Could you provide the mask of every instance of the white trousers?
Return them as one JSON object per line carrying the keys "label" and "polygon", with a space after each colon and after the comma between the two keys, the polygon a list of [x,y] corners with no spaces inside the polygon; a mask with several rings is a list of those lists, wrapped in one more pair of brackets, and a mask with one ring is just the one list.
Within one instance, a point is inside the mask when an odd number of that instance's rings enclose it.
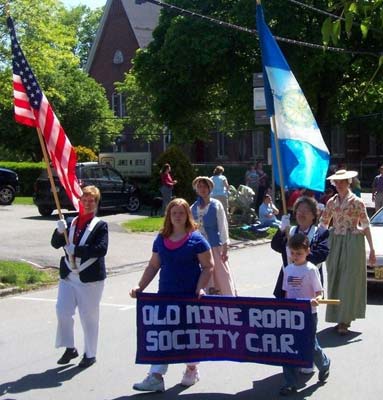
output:
{"label": "white trousers", "polygon": [[[165,375],[168,369],[168,364],[158,364],[156,365],[151,365],[151,367],[149,371],[149,374],[153,374],[156,373],[161,375]],[[196,366],[200,363],[198,362],[194,362],[196,363],[187,363],[186,366]]]}
{"label": "white trousers", "polygon": [[99,325],[99,313],[101,297],[103,292],[104,285],[104,281],[100,281],[84,283],[80,281],[79,275],[71,272],[66,279],[60,279],[59,284],[56,312],[58,321],[56,340],[56,347],[64,347],[71,348],[75,347],[74,340],[74,317],[77,306],[78,307],[80,319],[82,325],[84,336],[84,353],[88,357],[96,357],[97,348]]}

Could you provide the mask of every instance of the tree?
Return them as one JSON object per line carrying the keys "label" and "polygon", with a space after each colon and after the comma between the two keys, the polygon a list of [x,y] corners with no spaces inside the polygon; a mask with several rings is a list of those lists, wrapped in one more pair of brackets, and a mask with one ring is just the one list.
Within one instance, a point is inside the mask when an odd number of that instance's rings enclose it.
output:
{"label": "tree", "polygon": [[[239,127],[244,128],[253,125],[252,98],[252,72],[260,69],[259,52],[255,38],[245,33],[218,27],[207,22],[185,16],[178,16],[171,12],[164,10],[158,27],[154,32],[154,39],[147,49],[138,52],[134,60],[133,73],[134,78],[128,78],[120,89],[129,91],[132,80],[136,82],[142,93],[150,99],[149,105],[157,123],[171,129],[177,142],[192,141],[197,138],[205,139],[208,132],[218,127],[230,135]],[[224,0],[201,0],[195,1],[186,0],[171,2],[192,10],[250,27],[254,26],[255,3],[247,0],[228,1]]]}
{"label": "tree", "polygon": [[[41,87],[52,106],[73,145],[84,145],[95,151],[99,150],[100,146],[108,144],[122,131],[122,122],[116,119],[109,107],[104,89],[84,72],[80,68],[79,58],[72,52],[76,47],[76,30],[69,13],[60,2],[49,0],[16,0],[12,3],[11,14],[14,19],[19,41]],[[8,149],[9,154],[26,159],[41,160],[41,151],[37,136],[31,128],[18,125],[13,121],[11,56],[10,55],[9,35],[5,28],[6,24],[3,17],[3,33],[0,38],[0,139],[3,150]]]}
{"label": "tree", "polygon": [[327,2],[329,11],[339,17],[329,17],[325,19],[322,29],[323,39],[326,44],[332,43],[336,45],[341,38],[343,32],[349,39],[357,27],[363,41],[370,35],[379,35],[382,39],[383,31],[383,0],[357,0],[353,1],[347,0],[342,0],[334,1],[332,0]]}
{"label": "tree", "polygon": [[70,26],[75,32],[76,42],[72,52],[79,58],[81,67],[84,68],[86,65],[90,51],[96,35],[103,12],[104,7],[100,7],[95,9],[91,9],[83,4],[72,8],[68,10],[63,22],[66,26]]}
{"label": "tree", "polygon": [[[131,121],[139,133],[149,130],[143,115],[150,115],[149,120],[171,129],[176,142],[192,141],[198,138],[205,139],[210,130],[219,130],[230,135],[237,130],[253,128],[252,91],[252,73],[261,70],[259,46],[255,36],[221,27],[213,23],[186,15],[178,15],[172,11],[164,10],[153,36],[153,40],[148,48],[137,53],[132,71],[119,87],[128,97],[133,93],[149,100],[141,106],[142,101],[135,104],[141,110],[139,119],[132,116]],[[336,53],[280,42],[280,46],[287,59],[305,94],[320,126],[332,122],[342,121],[367,109],[378,109],[381,105],[382,86],[378,80],[366,93],[362,93],[374,72],[376,58],[368,56],[343,52]],[[322,26],[325,16],[291,3],[281,2],[267,2],[264,6],[266,19],[274,35],[311,43],[321,44]],[[174,0],[170,2],[186,9],[249,28],[254,28],[255,2],[251,0],[212,1],[198,0]],[[375,37],[368,38],[362,43],[355,34],[352,50],[364,49],[371,50],[379,48]],[[326,9],[328,0],[316,0],[317,8]]]}

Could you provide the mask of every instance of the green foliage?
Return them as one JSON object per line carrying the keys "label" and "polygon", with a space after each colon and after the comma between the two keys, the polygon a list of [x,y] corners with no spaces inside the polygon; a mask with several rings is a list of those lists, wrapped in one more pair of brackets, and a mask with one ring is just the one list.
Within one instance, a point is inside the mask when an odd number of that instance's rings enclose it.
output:
{"label": "green foliage", "polygon": [[27,162],[22,162],[0,161],[0,167],[6,168],[10,169],[14,171],[18,174],[20,187],[20,195],[31,196],[33,193],[33,185],[37,178],[40,174],[42,170],[46,168],[45,163],[41,162],[37,163]]}
{"label": "green foliage", "polygon": [[79,58],[81,67],[84,68],[86,65],[89,53],[93,42],[97,32],[102,15],[104,7],[100,7],[93,10],[83,4],[78,6],[68,9],[65,18],[65,24],[75,31],[76,40],[76,44],[72,52]]}
{"label": "green foliage", "polygon": [[176,146],[172,146],[162,153],[156,161],[156,164],[153,169],[152,178],[153,185],[159,189],[161,185],[160,176],[160,170],[165,163],[169,163],[171,166],[171,176],[178,181],[173,190],[173,195],[186,199],[189,203],[194,202],[196,196],[192,186],[192,181],[196,176],[196,172],[189,160],[181,149]]}
{"label": "green foliage", "polygon": [[74,148],[77,156],[77,161],[80,162],[97,161],[98,159],[97,155],[90,149],[84,146],[78,146]]}
{"label": "green foliage", "polygon": [[[158,27],[153,33],[154,39],[147,49],[137,52],[132,73],[133,78],[127,77],[120,88],[125,94],[131,93],[133,84],[140,89],[134,89],[135,95],[142,95],[144,100],[148,97],[148,103],[136,102],[132,99],[129,104],[135,103],[134,107],[141,107],[141,120],[134,121],[134,126],[140,128],[140,134],[155,134],[165,126],[174,134],[174,143],[192,142],[197,138],[204,139],[211,130],[218,128],[230,136],[240,125],[243,129],[253,126],[252,95],[252,73],[261,69],[257,41],[246,33],[221,28],[202,20],[178,15],[163,9]],[[255,3],[248,0],[196,0],[172,0],[173,4],[244,26],[254,28]],[[158,127],[149,127],[145,130],[141,127],[146,124],[145,115],[149,115],[149,125],[155,123]]]}
{"label": "green foliage", "polygon": [[126,108],[129,112],[125,119],[127,124],[133,128],[135,137],[140,137],[148,141],[155,139],[165,130],[165,127],[153,110],[154,108],[154,96],[146,90],[138,86],[136,77],[132,71],[126,74],[123,82],[116,82],[115,86],[118,92],[123,94],[124,98],[126,98]]}
{"label": "green foliage", "polygon": [[45,271],[39,270],[29,264],[23,262],[9,261],[0,261],[0,281],[3,286],[17,286],[23,289],[30,287],[34,288],[43,285],[49,284],[57,281],[57,272],[53,274]]}
{"label": "green foliage", "polygon": [[[355,35],[361,34],[359,41],[365,41],[370,33],[373,35],[378,34],[382,39],[383,31],[383,0],[359,0],[357,1],[343,0],[336,1],[328,0],[327,3],[330,12],[340,17],[331,23],[328,18],[324,21],[322,30],[323,38],[323,42],[328,45],[331,41],[336,46],[343,30],[347,38],[355,37]],[[358,26],[359,30],[355,32]]]}
{"label": "green foliage", "polygon": [[[66,10],[61,2],[50,0],[14,0],[10,7],[18,38],[22,48],[38,80],[40,86],[52,106],[72,145],[84,145],[97,152],[101,146],[108,145],[121,131],[123,126],[121,121],[115,118],[109,107],[104,88],[80,69],[80,57],[82,63],[86,61],[79,46],[89,47],[90,36],[97,26],[97,16],[86,7],[77,7],[71,10]],[[10,42],[4,16],[0,17],[2,24],[0,42],[0,154],[8,154],[7,159],[39,161],[42,157],[39,141],[34,129],[16,124],[13,117]]]}

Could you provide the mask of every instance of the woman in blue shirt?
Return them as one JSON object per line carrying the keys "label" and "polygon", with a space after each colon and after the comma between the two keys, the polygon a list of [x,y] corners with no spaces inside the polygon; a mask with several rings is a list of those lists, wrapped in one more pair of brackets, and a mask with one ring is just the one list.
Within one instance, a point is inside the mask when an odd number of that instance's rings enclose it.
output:
{"label": "woman in blue shirt", "polygon": [[[137,292],[143,291],[151,282],[159,271],[159,294],[183,294],[201,296],[205,294],[204,289],[207,285],[214,267],[210,246],[203,236],[196,230],[197,226],[193,219],[189,205],[184,199],[176,198],[170,202],[167,208],[163,227],[154,241],[152,255],[150,260],[137,286],[130,291],[131,297],[135,298]],[[133,385],[133,389],[141,391],[160,392],[165,391],[163,376],[167,371],[168,365],[152,365],[148,375],[143,381]],[[197,363],[188,363],[180,385],[187,386],[193,386],[199,379],[199,372],[197,368]]]}

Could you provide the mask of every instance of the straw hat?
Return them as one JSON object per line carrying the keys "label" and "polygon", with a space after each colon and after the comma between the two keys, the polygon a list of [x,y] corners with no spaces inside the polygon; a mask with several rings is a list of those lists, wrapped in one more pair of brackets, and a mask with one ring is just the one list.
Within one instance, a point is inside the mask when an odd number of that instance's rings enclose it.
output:
{"label": "straw hat", "polygon": [[357,176],[359,172],[355,171],[349,171],[342,169],[337,171],[332,175],[327,178],[327,180],[345,180],[353,178]]}
{"label": "straw hat", "polygon": [[197,184],[201,181],[202,181],[208,185],[210,192],[213,190],[214,186],[214,182],[209,177],[205,176],[199,176],[195,178],[192,183],[193,188],[196,190]]}

